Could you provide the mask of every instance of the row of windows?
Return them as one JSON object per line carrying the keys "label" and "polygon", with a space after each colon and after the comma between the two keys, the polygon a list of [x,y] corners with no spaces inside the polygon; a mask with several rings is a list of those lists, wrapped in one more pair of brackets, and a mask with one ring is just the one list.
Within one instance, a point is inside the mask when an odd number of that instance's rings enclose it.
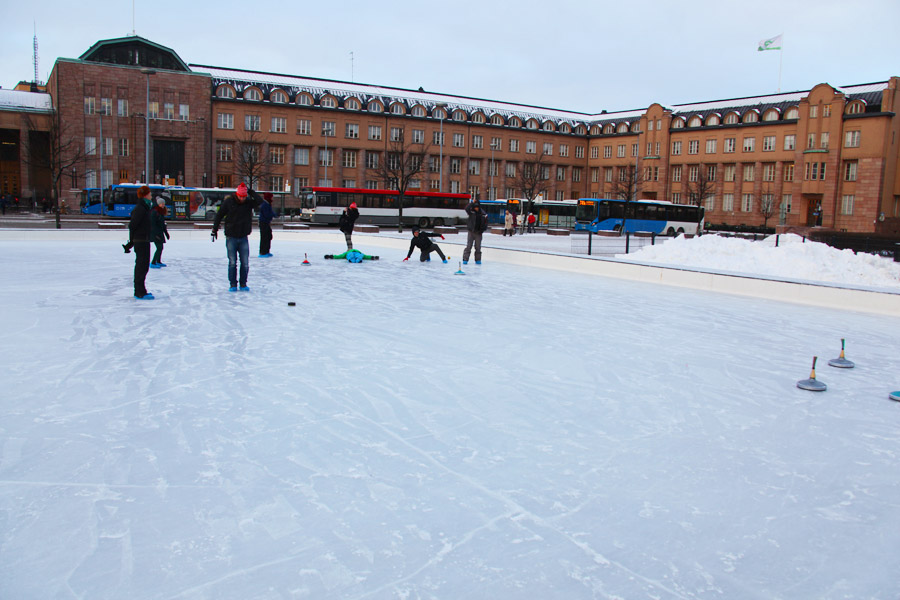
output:
{"label": "row of windows", "polygon": [[[162,113],[160,113],[160,102],[152,101],[147,104],[148,116],[153,119],[190,120],[190,105],[185,103],[178,104],[177,114],[175,102],[164,102],[162,108]],[[87,96],[84,99],[84,114],[93,115],[113,116],[113,103],[111,98],[101,98],[99,108],[96,103],[96,98]],[[121,98],[116,101],[116,117],[130,117],[128,99]]]}

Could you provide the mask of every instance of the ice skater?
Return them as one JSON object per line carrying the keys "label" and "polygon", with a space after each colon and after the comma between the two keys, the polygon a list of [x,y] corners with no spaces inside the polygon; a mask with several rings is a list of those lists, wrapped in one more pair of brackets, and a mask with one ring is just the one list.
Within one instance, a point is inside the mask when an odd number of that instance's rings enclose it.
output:
{"label": "ice skater", "polygon": [[407,261],[416,247],[420,248],[420,262],[430,261],[430,253],[434,250],[441,258],[443,263],[448,263],[447,259],[437,244],[436,244],[429,238],[438,237],[445,239],[442,234],[430,233],[421,230],[417,227],[413,227],[412,232],[412,237],[407,257],[402,260]]}
{"label": "ice skater", "polygon": [[352,202],[349,207],[342,212],[339,221],[339,230],[344,233],[348,251],[353,249],[352,240],[351,238],[355,222],[359,216],[359,213],[356,202]]}
{"label": "ice skater", "polygon": [[150,215],[151,225],[151,239],[155,246],[155,252],[150,264],[150,268],[160,268],[168,266],[161,261],[164,244],[169,237],[165,217],[167,213],[167,209],[163,198],[156,198],[157,206],[152,210]]}
{"label": "ice skater", "polygon": [[263,193],[263,200],[259,206],[259,224],[260,236],[259,257],[268,258],[273,256],[271,252],[271,243],[273,236],[272,231],[271,222],[277,215],[273,209],[271,203],[273,196],[270,192]]}
{"label": "ice skater", "polygon": [[[219,227],[222,221],[225,221],[224,231],[226,238],[226,248],[228,259],[228,267],[229,291],[249,291],[247,280],[249,272],[249,246],[248,237],[252,230],[253,214],[253,209],[258,207],[260,203],[260,197],[242,182],[234,194],[226,197],[216,215],[211,233],[212,241],[216,241]],[[240,270],[238,273],[237,262],[240,258]]]}
{"label": "ice skater", "polygon": [[465,210],[468,216],[467,221],[467,239],[466,246],[463,252],[463,264],[468,264],[473,244],[475,248],[475,258],[476,264],[481,264],[482,256],[481,250],[483,233],[488,228],[488,216],[485,210],[481,208],[479,199],[475,199],[466,206]]}
{"label": "ice skater", "polygon": [[137,192],[138,200],[131,213],[129,223],[129,240],[127,245],[134,248],[135,256],[134,279],[134,297],[143,300],[153,300],[154,296],[147,291],[145,283],[146,277],[149,270],[150,260],[151,221],[150,216],[151,207],[150,188],[146,185],[142,185]]}

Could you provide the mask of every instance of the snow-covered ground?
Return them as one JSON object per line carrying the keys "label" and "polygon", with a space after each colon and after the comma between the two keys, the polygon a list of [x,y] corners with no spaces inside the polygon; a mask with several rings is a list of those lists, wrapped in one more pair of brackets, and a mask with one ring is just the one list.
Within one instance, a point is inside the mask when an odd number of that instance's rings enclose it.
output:
{"label": "snow-covered ground", "polygon": [[[322,260],[322,254],[343,250],[337,233],[332,244],[276,238],[272,260],[252,258],[249,293],[226,292],[224,243],[174,238],[163,256],[169,267],[149,272],[148,286],[158,300],[138,302],[131,297],[132,255],[123,255],[117,241],[0,241],[2,392],[0,396],[0,598],[407,599],[697,599],[894,598],[900,566],[900,480],[900,404],[887,399],[900,385],[900,319],[493,263],[465,266],[465,276],[455,275],[460,247],[446,240],[452,264],[400,262],[406,251],[356,244],[382,260],[360,264]],[[561,244],[541,251],[566,252],[571,240],[538,235],[489,240],[496,247],[530,243]],[[802,392],[794,383],[808,376],[814,354],[826,393]],[[840,353],[842,337],[857,368],[840,371],[825,364]]]}

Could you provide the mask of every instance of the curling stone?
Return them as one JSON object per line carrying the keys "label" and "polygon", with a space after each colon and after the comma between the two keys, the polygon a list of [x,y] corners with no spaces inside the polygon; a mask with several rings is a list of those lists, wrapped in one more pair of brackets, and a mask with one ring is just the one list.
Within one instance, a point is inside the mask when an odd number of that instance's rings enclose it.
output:
{"label": "curling stone", "polygon": [[851,361],[847,360],[845,357],[845,353],[844,349],[845,339],[842,338],[841,341],[842,348],[839,357],[834,359],[829,360],[828,363],[831,366],[841,368],[852,368],[856,365]]}
{"label": "curling stone", "polygon": [[798,388],[810,391],[821,392],[827,390],[827,385],[816,380],[815,372],[815,368],[817,357],[813,356],[813,360],[811,373],[808,379],[798,381],[796,384]]}

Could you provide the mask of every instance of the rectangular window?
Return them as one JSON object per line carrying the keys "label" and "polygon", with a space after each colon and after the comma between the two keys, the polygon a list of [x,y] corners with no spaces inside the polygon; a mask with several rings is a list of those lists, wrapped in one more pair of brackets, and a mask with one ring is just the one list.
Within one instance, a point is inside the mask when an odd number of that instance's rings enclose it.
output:
{"label": "rectangular window", "polygon": [[275,191],[282,191],[284,187],[284,180],[283,176],[274,175],[270,176],[269,183],[269,189]]}
{"label": "rectangular window", "polygon": [[479,135],[472,135],[472,149],[479,149],[483,148],[483,136]]}
{"label": "rectangular window", "polygon": [[723,195],[722,208],[723,212],[733,212],[734,208],[734,193],[725,193]]}
{"label": "rectangular window", "polygon": [[84,97],[84,113],[87,115],[91,115],[95,114],[96,110],[96,99],[93,97]]}
{"label": "rectangular window", "polygon": [[526,148],[525,152],[531,154],[536,154],[536,142],[534,141],[526,141]]}
{"label": "rectangular window", "polygon": [[768,181],[770,182],[775,180],[775,174],[776,168],[775,164],[768,163],[763,165],[763,181]]}
{"label": "rectangular window", "polygon": [[672,144],[672,155],[681,155],[682,149],[682,142],[680,141],[673,141]]}
{"label": "rectangular window", "polygon": [[185,121],[190,119],[190,108],[188,104],[179,104],[179,119]]}
{"label": "rectangular window", "polygon": [[671,198],[672,203],[676,204],[680,204],[681,198],[681,193],[677,192],[673,192]]}
{"label": "rectangular window", "polygon": [[822,149],[828,149],[829,145],[829,132],[822,132],[820,135],[820,143],[819,147]]}
{"label": "rectangular window", "polygon": [[469,162],[469,174],[474,175],[480,175],[480,168],[481,162],[480,160],[470,159]]}
{"label": "rectangular window", "polygon": [[124,183],[129,181],[129,171],[126,169],[120,169],[118,174],[119,178],[119,183]]}
{"label": "rectangular window", "polygon": [[[603,151],[603,157],[607,159],[612,157],[612,146],[610,145],[605,145]],[[596,159],[596,156],[592,157]]]}
{"label": "rectangular window", "polygon": [[783,194],[782,201],[782,207],[783,211],[787,214],[792,212],[792,194]]}
{"label": "rectangular window", "polygon": [[671,171],[672,175],[672,182],[680,182],[682,178],[682,166],[678,165],[677,166],[673,166]]}
{"label": "rectangular window", "polygon": [[309,148],[294,148],[294,160],[293,158],[294,165],[304,166],[308,166],[310,163],[310,152]]}
{"label": "rectangular window", "polygon": [[229,130],[234,128],[234,115],[230,113],[218,113],[217,120],[219,130],[220,129],[229,129]]}
{"label": "rectangular window", "polygon": [[736,148],[736,138],[724,138],[724,146],[723,153],[734,153]]}
{"label": "rectangular window", "polygon": [[311,120],[307,119],[297,119],[296,124],[296,133],[299,135],[311,135]]}
{"label": "rectangular window", "polygon": [[704,203],[704,207],[706,212],[713,212],[715,205],[715,196],[711,193],[706,196]]}
{"label": "rectangular window", "polygon": [[99,114],[106,116],[112,116],[112,98],[101,98],[100,110]]}
{"label": "rectangular window", "polygon": [[694,182],[698,181],[699,177],[699,167],[696,165],[690,165],[688,169],[688,179],[690,182]]}
{"label": "rectangular window", "polygon": [[543,145],[543,151],[544,155],[549,156],[553,155],[553,147],[552,143],[548,143],[546,141]]}
{"label": "rectangular window", "polygon": [[286,133],[286,117],[271,117],[271,127],[270,131],[274,133]]}
{"label": "rectangular window", "polygon": [[639,154],[639,146],[637,143],[633,143],[635,144],[632,144],[632,149],[631,156],[636,158]]}
{"label": "rectangular window", "polygon": [[125,138],[120,138],[118,142],[118,152],[119,156],[125,157],[129,156],[130,152],[130,148],[129,139]]}
{"label": "rectangular window", "polygon": [[706,142],[706,154],[715,154],[717,150],[717,139],[708,139]]}
{"label": "rectangular window", "polygon": [[222,188],[228,188],[232,187],[232,174],[216,174],[216,186]]}
{"label": "rectangular window", "polygon": [[[377,125],[368,125],[368,139],[371,140],[377,141],[382,139],[382,127]],[[436,138],[435,143],[439,143]]]}
{"label": "rectangular window", "polygon": [[294,177],[294,194],[298,196],[303,188],[309,187],[309,181],[308,177]]}
{"label": "rectangular window", "polygon": [[[429,170],[433,173],[439,173],[441,166],[440,157],[436,156],[431,156],[429,159]],[[437,186],[432,186],[435,187]]]}
{"label": "rectangular window", "polygon": [[322,121],[322,130],[321,135],[324,137],[336,137],[336,123],[332,121]]}
{"label": "rectangular window", "polygon": [[377,169],[379,166],[379,156],[380,156],[378,152],[366,151],[365,157],[366,163],[366,168],[371,169]]}
{"label": "rectangular window", "polygon": [[164,112],[164,119],[170,120],[174,120],[175,114],[174,103],[167,102],[163,104]]}
{"label": "rectangular window", "polygon": [[755,137],[747,137],[743,139],[743,152],[751,152],[755,151]]}
{"label": "rectangular window", "polygon": [[736,165],[732,164],[729,164],[724,166],[724,181],[731,182],[735,181]]}
{"label": "rectangular window", "polygon": [[402,127],[390,127],[390,142],[403,142],[404,138],[404,131]]}
{"label": "rectangular window", "polygon": [[[439,146],[444,146],[444,134],[438,131],[433,131],[433,144]],[[370,128],[370,134],[371,132],[371,126]],[[370,139],[374,139],[371,136]]]}
{"label": "rectangular window", "polygon": [[[92,155],[96,154],[97,146],[97,142],[96,137],[90,136],[85,138],[85,155]],[[91,187],[97,187],[95,186],[88,186]]]}
{"label": "rectangular window", "polygon": [[450,163],[450,168],[449,170],[451,174],[461,174],[461,167],[462,161],[458,158],[451,158]]}
{"label": "rectangular window", "polygon": [[460,147],[460,148],[465,146],[465,138],[464,134],[458,133],[453,133],[453,141],[452,143],[453,147]]}
{"label": "rectangular window", "polygon": [[854,147],[859,147],[860,143],[860,131],[847,131],[845,135],[845,147],[849,148]]}
{"label": "rectangular window", "polygon": [[763,145],[762,150],[765,152],[774,151],[776,146],[776,136],[763,136]]}
{"label": "rectangular window", "polygon": [[796,137],[795,135],[785,135],[784,140],[784,150],[790,151],[795,149]]}
{"label": "rectangular window", "polygon": [[105,169],[100,172],[100,183],[101,187],[106,188],[112,185],[113,181],[113,170]]}
{"label": "rectangular window", "polygon": [[816,118],[817,116],[817,110],[818,106],[816,105],[811,105],[809,108],[809,118]]}
{"label": "rectangular window", "polygon": [[794,180],[794,163],[784,163],[784,181],[790,182]]}
{"label": "rectangular window", "polygon": [[841,202],[841,215],[852,215],[853,213],[855,195],[843,195]]}
{"label": "rectangular window", "polygon": [[330,167],[333,166],[333,150],[329,149],[328,150],[320,149],[319,152],[319,164],[322,166],[326,166]]}
{"label": "rectangular window", "polygon": [[690,140],[689,145],[688,154],[694,155],[699,153],[699,140]]}
{"label": "rectangular window", "polygon": [[815,133],[809,133],[807,137],[807,147],[806,145],[807,150],[814,149],[815,149]]}
{"label": "rectangular window", "polygon": [[128,100],[123,98],[117,99],[117,117],[128,117]]}
{"label": "rectangular window", "polygon": [[566,168],[562,166],[557,166],[556,173],[556,180],[559,181],[565,181],[566,179]]}
{"label": "rectangular window", "polygon": [[844,181],[857,181],[857,175],[858,161],[845,161],[844,176]]}
{"label": "rectangular window", "polygon": [[516,175],[516,165],[515,163],[507,162],[506,165],[505,170],[507,178],[508,177],[515,177]]}
{"label": "rectangular window", "polygon": [[520,147],[519,140],[517,139],[510,139],[509,142],[509,151],[512,152],[519,152]]}
{"label": "rectangular window", "polygon": [[417,144],[424,144],[425,136],[425,131],[421,129],[412,129],[412,143]]}
{"label": "rectangular window", "polygon": [[[572,181],[575,183],[581,182],[582,176],[582,167],[572,167]],[[658,172],[658,167],[657,170]]]}
{"label": "rectangular window", "polygon": [[613,168],[611,167],[605,167],[604,170],[604,181],[607,183],[611,183],[613,180]]}
{"label": "rectangular window", "polygon": [[345,137],[349,139],[359,139],[359,124],[355,123],[345,123]]}
{"label": "rectangular window", "polygon": [[626,156],[626,145],[622,144],[621,144],[617,146],[617,157],[621,158]]}
{"label": "rectangular window", "polygon": [[562,157],[567,157],[569,156],[569,152],[568,145],[564,144],[560,144],[559,149],[559,156]]}
{"label": "rectangular window", "polygon": [[148,115],[149,113],[149,118],[155,119],[159,118],[159,102],[153,101],[149,103]]}
{"label": "rectangular window", "polygon": [[285,160],[285,148],[282,146],[269,146],[269,159],[270,163],[275,164],[284,164]]}
{"label": "rectangular window", "polygon": [[716,181],[717,177],[717,165],[707,165],[707,180],[711,182]]}
{"label": "rectangular window", "polygon": [[652,155],[652,146],[653,148],[652,142],[647,142],[646,149],[646,155],[648,156]]}
{"label": "rectangular window", "polygon": [[220,142],[216,144],[216,157],[217,161],[231,161],[233,149],[231,144],[227,143]]}
{"label": "rectangular window", "polygon": [[261,121],[261,117],[258,115],[245,115],[245,131],[260,131]]}
{"label": "rectangular window", "polygon": [[751,164],[744,164],[743,167],[743,182],[751,182],[755,180],[755,165]]}
{"label": "rectangular window", "polygon": [[746,193],[742,195],[742,200],[741,211],[746,213],[753,212],[753,194]]}
{"label": "rectangular window", "polygon": [[357,168],[357,150],[342,150],[342,166],[345,168]]}
{"label": "rectangular window", "polygon": [[103,138],[101,143],[102,147],[102,152],[104,156],[113,156],[113,138]]}

